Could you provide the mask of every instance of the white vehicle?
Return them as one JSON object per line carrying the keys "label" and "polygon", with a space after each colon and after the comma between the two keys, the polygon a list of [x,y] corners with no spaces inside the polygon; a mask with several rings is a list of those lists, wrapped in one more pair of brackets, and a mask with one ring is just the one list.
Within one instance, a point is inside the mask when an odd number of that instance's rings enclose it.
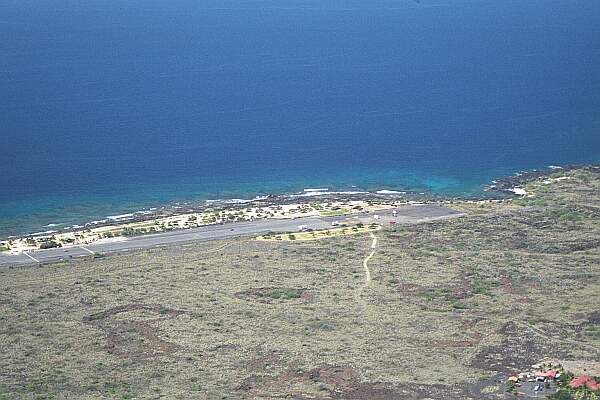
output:
{"label": "white vehicle", "polygon": [[299,225],[298,228],[301,232],[307,231],[308,230],[308,226],[306,225]]}
{"label": "white vehicle", "polygon": [[339,222],[337,221],[332,221],[331,223],[331,227],[332,226],[334,227],[339,225]]}

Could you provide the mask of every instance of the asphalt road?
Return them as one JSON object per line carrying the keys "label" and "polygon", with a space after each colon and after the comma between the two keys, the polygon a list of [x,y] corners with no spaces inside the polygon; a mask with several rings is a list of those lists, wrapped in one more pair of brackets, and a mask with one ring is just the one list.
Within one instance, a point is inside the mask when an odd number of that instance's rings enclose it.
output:
{"label": "asphalt road", "polygon": [[76,257],[91,257],[94,253],[109,254],[120,253],[143,249],[194,242],[201,242],[262,234],[268,232],[299,232],[299,226],[304,225],[311,229],[324,229],[331,226],[332,221],[357,220],[363,223],[416,223],[461,216],[459,212],[440,205],[429,204],[425,205],[409,205],[396,208],[396,215],[390,210],[338,217],[306,217],[294,219],[268,219],[249,222],[234,222],[221,225],[214,225],[184,230],[179,230],[155,234],[132,237],[119,241],[103,243],[94,243],[84,246],[80,246],[33,251],[28,253],[13,255],[0,254],[0,266],[18,266],[53,262]]}

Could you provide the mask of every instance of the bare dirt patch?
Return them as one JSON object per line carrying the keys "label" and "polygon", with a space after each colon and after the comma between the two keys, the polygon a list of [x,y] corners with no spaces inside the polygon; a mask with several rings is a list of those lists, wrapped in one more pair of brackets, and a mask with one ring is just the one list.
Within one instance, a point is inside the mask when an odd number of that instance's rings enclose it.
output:
{"label": "bare dirt patch", "polygon": [[385,400],[398,399],[401,394],[390,385],[383,383],[369,383],[361,382],[361,376],[356,370],[348,366],[339,366],[326,365],[306,371],[299,371],[287,370],[279,375],[269,376],[253,375],[245,379],[237,389],[247,398],[262,397],[269,397],[277,393],[284,391],[289,394],[291,388],[295,399],[312,399]]}
{"label": "bare dirt patch", "polygon": [[489,385],[489,382],[467,383],[460,385],[444,385],[440,384],[426,385],[417,383],[409,384],[394,384],[386,382],[365,382],[357,370],[349,366],[341,366],[326,365],[306,371],[299,371],[287,370],[277,375],[253,375],[245,379],[238,387],[239,393],[245,398],[276,398],[278,393],[286,393],[286,398],[302,399],[361,400],[390,400],[407,399],[411,400],[424,399],[454,399],[467,398],[475,393],[478,399],[490,398],[482,395],[482,390]]}
{"label": "bare dirt patch", "polygon": [[591,313],[590,313],[588,317],[588,322],[591,324],[600,324],[600,311],[596,311]]}
{"label": "bare dirt patch", "polygon": [[513,322],[506,322],[497,333],[502,337],[501,344],[496,346],[488,346],[481,349],[474,358],[471,364],[474,367],[484,370],[499,372],[507,374],[514,373],[525,366],[529,366],[537,362],[542,355],[562,355],[562,351],[551,341],[536,335]]}
{"label": "bare dirt patch", "polygon": [[159,305],[137,304],[127,304],[129,305],[118,306],[102,312],[94,314],[86,318],[85,321],[92,324],[105,331],[107,335],[107,352],[123,358],[138,359],[148,359],[175,353],[179,347],[159,337],[160,322],[165,321],[186,313],[185,311],[170,309]]}

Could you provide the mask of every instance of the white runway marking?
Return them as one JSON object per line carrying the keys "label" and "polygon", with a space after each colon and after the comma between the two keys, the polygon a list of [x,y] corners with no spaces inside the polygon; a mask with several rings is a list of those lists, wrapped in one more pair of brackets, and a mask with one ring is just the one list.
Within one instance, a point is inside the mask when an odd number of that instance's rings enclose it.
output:
{"label": "white runway marking", "polygon": [[91,255],[95,255],[96,254],[92,251],[83,246],[80,246],[78,247],[85,251],[91,254]]}
{"label": "white runway marking", "polygon": [[34,257],[30,255],[26,252],[22,253],[24,254],[31,259],[37,263],[40,263],[40,261]]}

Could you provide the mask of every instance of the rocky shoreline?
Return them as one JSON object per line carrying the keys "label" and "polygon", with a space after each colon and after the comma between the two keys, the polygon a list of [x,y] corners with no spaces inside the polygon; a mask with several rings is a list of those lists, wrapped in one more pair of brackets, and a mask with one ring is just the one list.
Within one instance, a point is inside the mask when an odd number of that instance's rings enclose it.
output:
{"label": "rocky shoreline", "polygon": [[159,209],[143,210],[121,216],[107,217],[106,219],[40,233],[22,235],[17,238],[33,238],[59,234],[72,233],[94,229],[112,227],[151,222],[156,220],[181,216],[193,213],[217,213],[225,211],[236,213],[249,208],[264,208],[294,205],[329,204],[344,202],[362,202],[378,204],[394,203],[398,202],[413,203],[449,202],[465,200],[475,201],[492,200],[504,200],[525,194],[518,191],[521,186],[533,181],[546,178],[558,172],[566,172],[577,169],[600,172],[600,164],[552,166],[546,168],[521,171],[514,175],[500,178],[483,187],[481,195],[473,196],[446,196],[429,193],[401,192],[383,190],[378,192],[354,191],[330,191],[326,189],[306,189],[304,193],[290,194],[272,194],[252,199],[214,200],[166,205]]}
{"label": "rocky shoreline", "polygon": [[486,186],[484,190],[487,192],[494,192],[515,195],[514,189],[536,180],[543,180],[558,172],[567,172],[575,170],[585,170],[598,173],[600,170],[600,164],[590,164],[586,165],[577,165],[551,166],[547,168],[522,171],[512,176],[504,177],[496,180],[490,185]]}

